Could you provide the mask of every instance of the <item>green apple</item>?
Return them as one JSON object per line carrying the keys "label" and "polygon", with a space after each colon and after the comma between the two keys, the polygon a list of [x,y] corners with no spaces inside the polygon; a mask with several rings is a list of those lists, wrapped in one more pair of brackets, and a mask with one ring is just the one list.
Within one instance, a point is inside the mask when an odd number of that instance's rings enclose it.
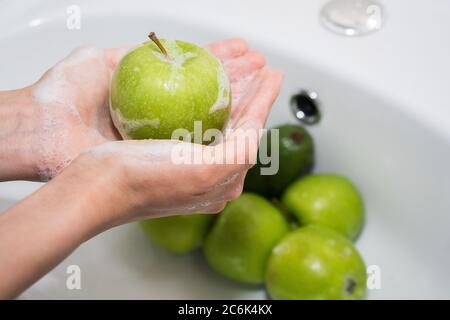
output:
{"label": "green apple", "polygon": [[194,250],[200,246],[213,219],[214,219],[214,215],[204,214],[193,214],[191,215],[181,215],[158,218],[141,221],[140,224],[143,229],[145,234],[156,244],[160,247],[174,253],[186,253]]}
{"label": "green apple", "polygon": [[221,62],[205,49],[194,44],[176,40],[159,40],[151,33],[151,41],[144,43],[124,56],[117,67],[114,73],[111,86],[110,107],[111,114],[114,124],[124,139],[170,139],[175,129],[185,129],[189,132],[194,132],[194,121],[201,123],[203,132],[209,129],[222,130],[230,112],[231,100],[230,84]]}
{"label": "green apple", "polygon": [[302,225],[316,224],[325,226],[341,233],[353,241],[358,235],[362,228],[364,220],[364,205],[360,194],[351,181],[344,177],[330,174],[314,174],[300,179],[289,186],[282,197],[282,203],[287,210],[294,214]]}
{"label": "green apple", "polygon": [[[245,181],[244,190],[250,192],[254,192],[262,195],[266,197],[279,197],[288,185],[300,177],[310,172],[314,165],[314,145],[312,137],[305,128],[297,125],[286,124],[272,129],[278,130],[278,140],[274,139],[272,130],[270,130],[262,138],[261,144],[267,143],[268,154],[273,157],[278,156],[279,163],[277,172],[272,175],[261,175],[261,168],[266,167],[258,158],[258,163],[248,171]],[[278,148],[278,154],[276,154],[275,148]],[[276,142],[278,146],[271,144]]]}
{"label": "green apple", "polygon": [[253,284],[263,283],[266,263],[272,249],[276,244],[288,231],[288,225],[280,211],[269,202],[256,194],[244,193],[237,199],[229,203],[216,220],[206,238],[203,248],[205,257],[210,266],[219,273],[236,281]]}
{"label": "green apple", "polygon": [[346,299],[361,299],[365,297],[367,275],[365,265],[361,257],[350,241],[338,233],[328,228],[313,225],[300,228],[290,233],[280,241],[273,250],[268,262],[266,277],[266,287],[271,298],[287,300],[318,299],[322,300],[329,299],[337,300]]}

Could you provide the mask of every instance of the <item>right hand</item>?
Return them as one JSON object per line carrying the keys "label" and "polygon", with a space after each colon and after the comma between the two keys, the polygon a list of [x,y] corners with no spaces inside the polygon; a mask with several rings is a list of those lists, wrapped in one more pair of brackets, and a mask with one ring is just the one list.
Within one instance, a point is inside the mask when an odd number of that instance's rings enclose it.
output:
{"label": "right hand", "polygon": [[[222,61],[230,79],[233,98],[230,120],[232,131],[220,144],[206,146],[171,140],[142,140],[109,142],[95,147],[81,154],[67,169],[73,173],[102,175],[112,177],[105,187],[121,190],[115,193],[113,207],[119,209],[109,214],[103,221],[109,225],[116,225],[142,219],[176,214],[200,212],[213,213],[221,211],[227,202],[239,196],[242,191],[246,171],[256,162],[260,131],[264,126],[273,103],[278,95],[282,79],[282,73],[278,70],[265,67],[265,59],[260,53],[248,51],[246,43],[241,40],[228,40],[209,45],[208,49]],[[175,164],[172,158],[173,149],[182,150],[192,156],[196,153],[203,153],[219,155],[218,151],[225,150],[226,154],[233,159],[244,159],[243,163],[221,164]],[[236,150],[233,143],[240,133],[238,129],[251,130],[258,133],[248,144]]]}

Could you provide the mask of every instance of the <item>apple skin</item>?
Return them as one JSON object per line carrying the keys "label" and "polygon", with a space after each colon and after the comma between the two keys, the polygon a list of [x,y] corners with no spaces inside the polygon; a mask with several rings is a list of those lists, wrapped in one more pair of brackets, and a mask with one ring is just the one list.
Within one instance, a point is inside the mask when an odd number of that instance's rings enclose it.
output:
{"label": "apple skin", "polygon": [[352,182],[345,177],[333,174],[313,174],[299,179],[288,187],[282,197],[282,203],[286,209],[296,216],[301,225],[310,225],[314,224],[327,227],[339,232],[351,240],[355,240],[362,230],[364,223],[364,203],[360,193]]}
{"label": "apple skin", "polygon": [[175,253],[186,253],[197,249],[201,244],[215,216],[210,214],[194,214],[190,215],[181,215],[157,218],[141,221],[140,224],[147,237],[160,247],[168,251]]}
{"label": "apple skin", "polygon": [[268,262],[266,277],[266,287],[271,298],[277,300],[349,300],[364,299],[366,291],[366,281],[367,277],[365,263],[358,252],[349,240],[340,234],[328,228],[315,225],[302,227],[286,235],[274,248]]}
{"label": "apple skin", "polygon": [[221,62],[205,49],[194,44],[181,41],[160,39],[168,54],[166,58],[156,44],[151,41],[146,42],[124,56],[114,73],[111,86],[110,107],[111,114],[114,124],[124,139],[170,139],[174,130],[183,128],[192,133],[194,129],[194,121],[201,121],[203,132],[211,128],[222,130],[228,118],[231,106],[231,95],[230,84]]}
{"label": "apple skin", "polygon": [[280,211],[267,200],[257,194],[243,193],[239,198],[227,204],[226,208],[220,214],[207,235],[203,247],[204,255],[209,265],[218,273],[236,281],[251,284],[260,284],[264,283],[264,277],[267,260],[270,255],[272,249],[277,243],[288,231],[288,225]]}

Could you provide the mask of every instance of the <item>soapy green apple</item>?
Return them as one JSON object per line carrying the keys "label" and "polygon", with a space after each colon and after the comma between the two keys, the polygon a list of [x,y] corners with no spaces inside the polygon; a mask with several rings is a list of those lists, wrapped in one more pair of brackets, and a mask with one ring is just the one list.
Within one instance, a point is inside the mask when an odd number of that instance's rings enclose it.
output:
{"label": "soapy green apple", "polygon": [[221,62],[205,49],[194,44],[177,40],[158,39],[152,32],[149,36],[152,40],[144,43],[124,56],[114,72],[111,86],[110,107],[111,114],[114,124],[124,139],[171,139],[175,129],[185,129],[189,132],[194,132],[194,121],[201,121],[203,132],[209,129],[223,129],[229,114],[231,105],[230,84]]}
{"label": "soapy green apple", "polygon": [[215,216],[208,214],[193,214],[189,215],[180,215],[157,218],[141,221],[140,224],[147,237],[160,247],[168,251],[175,253],[186,253],[194,250],[200,246]]}

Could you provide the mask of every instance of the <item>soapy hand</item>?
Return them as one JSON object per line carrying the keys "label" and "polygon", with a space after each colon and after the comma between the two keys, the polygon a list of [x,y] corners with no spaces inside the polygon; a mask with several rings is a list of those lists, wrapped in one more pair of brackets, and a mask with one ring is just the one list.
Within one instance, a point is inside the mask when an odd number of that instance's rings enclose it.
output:
{"label": "soapy hand", "polygon": [[[213,145],[207,146],[172,140],[148,140],[120,141],[109,115],[108,101],[111,73],[127,49],[105,49],[84,48],[76,51],[49,71],[34,85],[21,89],[0,93],[0,133],[0,180],[31,179],[52,180],[41,188],[0,215],[0,298],[13,298],[59,263],[84,241],[116,225],[145,218],[193,212],[216,212],[221,210],[227,201],[236,198],[241,192],[245,173],[256,159],[259,135],[249,135],[248,144],[233,144],[246,132],[258,132],[264,125],[271,107],[279,91],[282,78],[281,72],[264,66],[265,60],[261,54],[249,50],[244,41],[234,39],[208,45],[208,49],[222,61],[230,79],[233,99],[228,134]],[[174,161],[174,150],[191,158],[200,155],[209,155],[210,162],[178,163]],[[225,154],[228,161],[221,163]]]}
{"label": "soapy hand", "polygon": [[[71,161],[83,151],[91,147],[110,141],[119,140],[120,136],[114,127],[109,114],[109,89],[112,73],[122,57],[129,48],[109,49],[103,49],[88,47],[83,47],[76,50],[48,71],[44,75],[38,82],[31,87],[31,95],[35,101],[36,117],[40,120],[34,134],[35,140],[32,144],[38,178],[44,181],[51,179],[64,169]],[[262,69],[265,63],[264,56],[257,52],[251,51],[243,40],[237,39],[232,39],[210,44],[206,48],[222,61],[230,80],[233,98],[231,120],[236,123],[241,114],[242,110],[248,103],[244,98],[249,99],[263,78],[270,77],[274,71]]]}
{"label": "soapy hand", "polygon": [[45,73],[41,79],[31,87],[31,95],[35,101],[34,105],[37,115],[38,123],[35,135],[36,141],[32,144],[36,155],[36,167],[39,179],[45,181],[51,179],[61,171],[77,156],[84,150],[96,145],[120,138],[110,119],[108,104],[109,96],[109,88],[112,74],[121,57],[126,53],[127,49],[103,49],[88,47],[82,47],[74,51],[67,57]]}
{"label": "soapy hand", "polygon": [[[70,167],[87,172],[117,172],[114,176],[115,184],[123,188],[119,194],[123,194],[124,198],[116,197],[119,208],[122,203],[127,207],[117,211],[117,216],[107,218],[109,225],[115,225],[145,218],[174,214],[200,212],[220,212],[227,202],[239,196],[242,191],[244,177],[247,171],[256,161],[260,132],[266,121],[271,107],[279,92],[282,76],[280,71],[265,67],[265,57],[259,53],[249,50],[245,41],[235,39],[211,44],[207,48],[223,62],[231,83],[233,99],[228,134],[220,143],[208,146],[171,140],[116,141],[103,144],[83,153]],[[197,155],[211,155],[212,163],[174,163],[174,153],[184,154],[185,158],[193,158]],[[248,143],[242,146],[236,143],[243,131],[257,133],[248,135]],[[224,156],[234,161],[224,161]]]}

